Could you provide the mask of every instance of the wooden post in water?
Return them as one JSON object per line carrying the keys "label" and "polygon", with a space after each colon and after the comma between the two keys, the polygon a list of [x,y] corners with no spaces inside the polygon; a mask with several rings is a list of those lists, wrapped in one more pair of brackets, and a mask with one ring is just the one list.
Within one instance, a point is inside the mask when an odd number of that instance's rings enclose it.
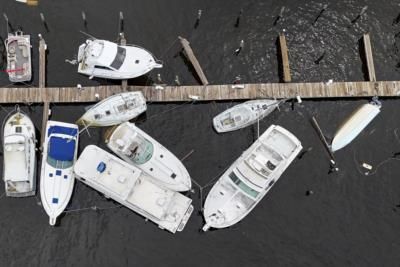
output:
{"label": "wooden post in water", "polygon": [[367,33],[363,35],[363,41],[365,54],[368,71],[369,81],[374,82],[376,82],[376,78],[374,65],[372,53],[372,49],[370,39],[369,33]]}
{"label": "wooden post in water", "polygon": [[193,66],[195,70],[203,85],[208,85],[209,83],[199,63],[192,50],[188,41],[184,38],[179,36],[180,37],[178,37],[186,54],[186,56],[189,60]]}
{"label": "wooden post in water", "polygon": [[280,33],[279,36],[280,50],[282,63],[283,69],[283,78],[284,82],[291,82],[290,66],[289,63],[288,50],[285,35],[282,33]]}
{"label": "wooden post in water", "polygon": [[47,96],[47,91],[43,90],[44,89],[46,85],[46,54],[47,46],[45,42],[45,41],[39,33],[39,88],[41,89],[45,92],[43,95],[43,107],[42,122],[41,141],[40,139],[41,145],[41,149],[43,149],[43,144],[45,136],[46,127],[47,121],[48,121],[50,100],[48,94]]}
{"label": "wooden post in water", "polygon": [[[127,41],[123,32],[121,32],[120,35],[120,45],[121,45],[125,46],[127,43]],[[126,91],[128,83],[128,81],[126,80],[122,80],[122,87],[123,91]]]}

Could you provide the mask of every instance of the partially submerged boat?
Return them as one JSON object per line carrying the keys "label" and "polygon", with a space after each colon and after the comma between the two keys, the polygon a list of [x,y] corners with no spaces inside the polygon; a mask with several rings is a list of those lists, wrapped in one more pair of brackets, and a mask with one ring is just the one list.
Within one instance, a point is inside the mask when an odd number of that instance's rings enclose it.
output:
{"label": "partially submerged boat", "polygon": [[22,31],[16,31],[15,34],[8,34],[8,37],[5,42],[7,54],[7,72],[9,76],[9,80],[12,82],[23,82],[30,81],[32,77],[31,62],[31,52],[30,35],[24,35]]}
{"label": "partially submerged boat", "polygon": [[30,118],[18,109],[17,111],[8,117],[5,122],[3,132],[3,158],[4,162],[3,167],[3,179],[5,183],[5,192],[7,196],[14,197],[23,197],[35,195],[36,191],[36,149],[36,139],[35,128]]}
{"label": "partially submerged boat", "polygon": [[277,100],[263,99],[265,100],[251,100],[234,106],[217,115],[213,120],[213,125],[215,130],[220,133],[223,132],[227,132],[237,130],[248,126],[262,119],[268,115],[277,108],[281,101]]}
{"label": "partially submerged boat", "polygon": [[135,78],[143,75],[155,68],[161,68],[162,64],[158,63],[157,61],[151,53],[145,49],[137,46],[119,45],[110,41],[94,39],[96,40],[89,39],[79,47],[78,56],[78,73],[90,76],[90,78],[95,77],[110,79],[126,79]]}
{"label": "partially submerged boat", "polygon": [[203,228],[203,231],[207,231],[210,227],[217,228],[223,228],[231,226],[243,219],[261,200],[272,187],[295,158],[302,148],[300,141],[291,133],[285,129],[279,126],[271,125],[229,168],[212,188],[206,199],[204,207],[204,216],[206,223]]}
{"label": "partially submerged boat", "polygon": [[337,131],[331,145],[332,152],[336,151],[344,147],[354,140],[369,123],[380,113],[381,104],[376,97],[371,102],[361,106],[348,117]]}
{"label": "partially submerged boat", "polygon": [[133,123],[125,122],[110,131],[106,137],[106,141],[108,148],[124,160],[145,172],[152,177],[155,181],[169,189],[176,191],[186,191],[191,189],[191,179],[189,174],[185,167],[180,160],[167,149],[143,131],[137,127]]}
{"label": "partially submerged boat", "polygon": [[192,200],[180,193],[171,190],[157,184],[146,174],[139,169],[127,163],[115,156],[94,145],[89,145],[83,151],[74,166],[74,171],[76,175],[77,179],[110,198],[118,202],[157,224],[161,229],[165,229],[173,233],[183,230],[193,210],[191,203]]}
{"label": "partially submerged boat", "polygon": [[77,156],[78,140],[79,134],[77,125],[73,124],[55,121],[47,121],[45,139],[43,145],[42,162],[41,166],[40,187],[41,201],[44,208],[49,217],[49,225],[55,225],[57,217],[64,211],[71,197],[73,190],[75,178],[73,172],[73,164],[75,163]]}
{"label": "partially submerged boat", "polygon": [[122,123],[130,120],[137,117],[147,110],[146,101],[141,91],[136,91],[134,92],[125,92],[114,95],[107,98],[101,101],[95,105],[91,107],[86,112],[77,122],[77,124],[88,126],[110,126]]}

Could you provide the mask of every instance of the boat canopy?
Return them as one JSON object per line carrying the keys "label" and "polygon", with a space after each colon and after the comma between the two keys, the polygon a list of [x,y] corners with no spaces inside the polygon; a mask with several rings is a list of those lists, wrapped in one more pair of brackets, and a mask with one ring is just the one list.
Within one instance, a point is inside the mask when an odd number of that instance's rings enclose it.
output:
{"label": "boat canopy", "polygon": [[49,145],[49,156],[54,159],[60,161],[73,161],[75,152],[75,140],[54,136],[50,138]]}
{"label": "boat canopy", "polygon": [[48,130],[48,136],[50,136],[52,134],[63,134],[71,136],[76,136],[78,132],[78,129],[74,128],[72,128],[61,126],[50,126]]}

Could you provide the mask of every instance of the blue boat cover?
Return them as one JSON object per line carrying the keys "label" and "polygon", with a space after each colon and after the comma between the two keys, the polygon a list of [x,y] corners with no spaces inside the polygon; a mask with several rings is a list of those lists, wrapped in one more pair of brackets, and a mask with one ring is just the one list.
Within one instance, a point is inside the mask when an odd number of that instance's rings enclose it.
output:
{"label": "blue boat cover", "polygon": [[54,136],[50,138],[49,143],[49,152],[48,152],[50,157],[56,160],[63,161],[73,161],[74,157],[75,147],[75,140],[58,137]]}
{"label": "blue boat cover", "polygon": [[48,130],[48,136],[50,136],[50,134],[63,134],[72,136],[76,136],[78,132],[78,130],[77,128],[73,128],[61,126],[50,126]]}

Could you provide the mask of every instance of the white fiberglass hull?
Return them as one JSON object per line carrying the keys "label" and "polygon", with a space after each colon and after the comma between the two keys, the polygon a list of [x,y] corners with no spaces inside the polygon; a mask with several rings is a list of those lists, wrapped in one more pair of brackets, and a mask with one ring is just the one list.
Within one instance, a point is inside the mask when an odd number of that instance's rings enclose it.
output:
{"label": "white fiberglass hull", "polygon": [[23,197],[35,195],[36,191],[36,149],[35,151],[36,142],[35,129],[33,123],[27,115],[19,111],[6,118],[6,120],[3,131],[3,156],[4,162],[3,175],[3,179],[5,183],[5,191],[7,196],[14,197]]}
{"label": "white fiberglass hull", "polygon": [[78,73],[94,77],[110,79],[129,79],[141,76],[149,72],[153,69],[162,67],[150,52],[143,48],[136,46],[123,46],[104,40],[87,40],[86,43],[81,45],[78,52]]}
{"label": "white fiberglass hull", "polygon": [[262,100],[253,100],[242,103],[234,106],[217,115],[213,120],[213,125],[215,130],[220,133],[225,132],[234,131],[251,125],[269,115],[273,111],[277,108],[280,102],[277,100],[273,100],[266,99]]}
{"label": "white fiberglass hull", "polygon": [[76,163],[74,169],[77,179],[110,198],[125,206],[157,224],[161,229],[165,229],[173,233],[183,230],[193,210],[190,199],[179,193],[165,188],[154,183],[150,177],[137,168],[127,163],[115,156],[94,145],[89,145],[84,149]]}
{"label": "white fiberglass hull", "polygon": [[279,126],[272,125],[261,135],[259,139],[248,148],[230,167],[221,177],[213,187],[207,196],[204,206],[204,216],[206,223],[202,230],[207,231],[210,227],[215,228],[224,228],[234,225],[248,215],[263,198],[281,176],[302,149],[301,143],[295,136],[285,129]]}
{"label": "white fiberglass hull", "polygon": [[32,77],[31,62],[31,52],[30,35],[23,35],[22,31],[18,31],[14,34],[9,34],[7,39],[5,42],[7,53],[7,72],[9,76],[9,80],[12,82],[21,82],[30,81]]}
{"label": "white fiberglass hull", "polygon": [[[191,179],[187,170],[181,161],[167,149],[146,133],[137,127],[132,123],[126,122],[116,127],[106,140],[108,148],[127,162],[140,169],[152,177],[156,182],[169,189],[176,191],[187,191],[191,189]],[[135,151],[132,151],[134,144],[137,144],[139,139],[141,140],[145,140],[148,145],[149,149],[145,151],[147,155],[139,161],[135,160]],[[147,152],[151,150],[151,154]]]}
{"label": "white fiberglass hull", "polygon": [[126,92],[114,95],[107,98],[101,101],[89,109],[76,123],[81,125],[93,127],[100,126],[110,126],[119,124],[130,120],[135,118],[147,110],[146,101],[143,95],[139,90],[134,92]]}
{"label": "white fiberglass hull", "polygon": [[77,125],[68,123],[53,121],[48,121],[46,128],[46,132],[43,147],[40,182],[40,192],[42,205],[49,217],[49,224],[53,226],[56,222],[57,217],[64,211],[71,198],[73,190],[75,178],[73,172],[73,165],[77,157],[79,131]]}
{"label": "white fiberglass hull", "polygon": [[344,123],[339,129],[336,134],[332,142],[331,149],[333,152],[338,150],[346,146],[358,136],[361,132],[380,112],[380,105],[368,103],[363,105],[352,114]]}

